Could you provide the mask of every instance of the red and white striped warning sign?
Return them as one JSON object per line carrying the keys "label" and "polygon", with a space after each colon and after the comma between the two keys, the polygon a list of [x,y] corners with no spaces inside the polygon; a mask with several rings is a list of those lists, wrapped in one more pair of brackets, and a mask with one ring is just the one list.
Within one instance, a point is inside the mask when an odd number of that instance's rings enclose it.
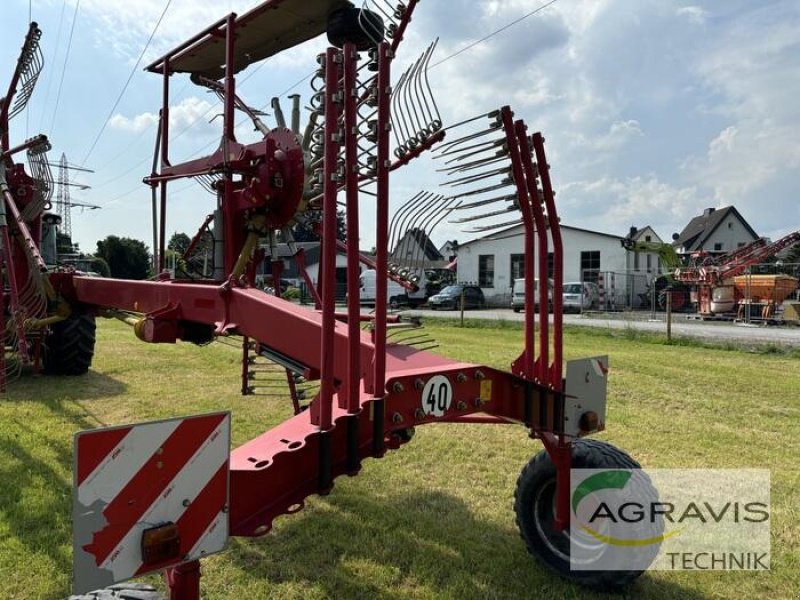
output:
{"label": "red and white striped warning sign", "polygon": [[[223,550],[228,537],[228,486],[230,439],[230,413],[215,413],[205,415],[82,432],[75,435],[75,456],[73,504],[74,588],[76,593],[83,593]],[[177,540],[173,539],[169,557],[155,563],[143,559],[143,532],[174,524]]]}

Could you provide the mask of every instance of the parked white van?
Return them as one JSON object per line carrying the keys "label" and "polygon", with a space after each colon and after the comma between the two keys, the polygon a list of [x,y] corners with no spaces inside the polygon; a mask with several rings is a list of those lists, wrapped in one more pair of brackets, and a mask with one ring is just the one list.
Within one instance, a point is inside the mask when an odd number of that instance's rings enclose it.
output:
{"label": "parked white van", "polygon": [[[360,304],[374,306],[375,302],[376,284],[376,271],[372,269],[367,269],[360,274]],[[387,282],[387,302],[390,307],[395,308],[408,305],[409,301],[407,290],[397,283],[389,279]]]}
{"label": "parked white van", "polygon": [[[523,310],[525,305],[525,278],[520,278],[513,281],[512,291],[511,308],[517,313]],[[548,312],[552,310],[553,290],[553,279],[548,279]],[[538,302],[539,298],[538,291],[539,281],[537,277],[534,282],[534,288],[535,292],[534,299],[534,310],[538,310]]]}

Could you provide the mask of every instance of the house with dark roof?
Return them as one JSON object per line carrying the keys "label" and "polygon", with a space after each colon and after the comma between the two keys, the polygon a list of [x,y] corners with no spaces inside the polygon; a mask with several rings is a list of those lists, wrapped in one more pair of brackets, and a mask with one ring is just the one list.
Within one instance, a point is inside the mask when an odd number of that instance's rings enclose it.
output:
{"label": "house with dark roof", "polygon": [[706,252],[712,254],[720,254],[732,251],[758,239],[758,235],[746,221],[734,206],[730,206],[722,208],[706,208],[702,214],[692,218],[683,230],[674,239],[673,244],[678,254],[688,254],[696,252]]}
{"label": "house with dark roof", "polygon": [[428,268],[443,267],[447,261],[430,239],[426,232],[420,228],[413,228],[406,231],[399,240],[390,254],[390,261],[405,266],[412,266],[420,268]]}

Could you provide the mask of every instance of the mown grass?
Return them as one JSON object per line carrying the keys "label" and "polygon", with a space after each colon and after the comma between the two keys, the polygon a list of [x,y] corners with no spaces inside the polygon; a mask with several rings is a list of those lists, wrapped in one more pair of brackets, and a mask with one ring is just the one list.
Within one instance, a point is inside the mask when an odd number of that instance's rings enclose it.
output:
{"label": "mown grass", "polygon": [[[360,477],[339,479],[331,496],[311,498],[302,513],[277,519],[274,531],[261,540],[233,539],[227,552],[204,560],[203,597],[207,599],[252,598],[501,598],[607,598],[557,579],[534,562],[518,539],[511,504],[518,470],[540,449],[518,426],[443,425],[418,428],[414,442],[378,461],[366,461]],[[770,468],[772,475],[772,571],[768,573],[654,572],[643,575],[621,598],[797,598],[800,594],[800,511],[794,495],[800,488],[800,362],[793,355],[750,353],[685,345],[673,345],[575,328],[565,332],[567,358],[608,353],[611,359],[608,431],[599,436],[629,451],[647,467]],[[148,346],[138,341],[124,324],[101,321],[95,365],[87,376],[76,378],[25,378],[13,383],[0,404],[0,579],[5,599],[60,599],[69,595],[71,566],[70,497],[73,434],[80,429],[224,409],[233,411],[233,438],[238,445],[290,415],[289,399],[238,396],[238,352],[225,346]],[[516,327],[459,328],[450,322],[436,322],[428,326],[446,356],[503,367],[519,354],[521,334]]]}

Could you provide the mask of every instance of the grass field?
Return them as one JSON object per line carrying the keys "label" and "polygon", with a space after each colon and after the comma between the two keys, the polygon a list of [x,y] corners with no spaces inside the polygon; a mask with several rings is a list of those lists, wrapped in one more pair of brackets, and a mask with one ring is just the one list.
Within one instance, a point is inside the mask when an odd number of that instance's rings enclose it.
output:
{"label": "grass field", "polygon": [[[608,431],[599,436],[627,450],[646,467],[770,468],[772,476],[772,571],[767,573],[723,572],[648,572],[623,595],[593,594],[556,578],[535,563],[525,550],[515,528],[511,499],[519,470],[541,447],[516,426],[440,425],[419,428],[413,442],[380,460],[366,460],[360,477],[339,479],[331,496],[310,498],[303,512],[276,520],[274,531],[260,540],[233,539],[227,552],[203,561],[203,597],[207,599],[360,598],[637,598],[654,599],[745,598],[800,598],[800,466],[800,360],[797,355],[759,354],[691,346],[668,346],[643,338],[574,329],[565,334],[567,358],[609,353],[611,361]],[[233,411],[233,443],[238,445],[290,415],[289,399],[238,396],[238,352],[217,343],[201,349],[190,345],[149,346],[136,340],[127,325],[101,320],[94,367],[87,376],[75,378],[26,378],[13,382],[0,405],[0,597],[10,599],[61,599],[69,595],[71,566],[71,474],[73,433],[82,429],[224,409]],[[504,367],[519,353],[521,332],[513,327],[463,329],[437,321],[427,328],[440,344],[438,351],[458,359]]]}

